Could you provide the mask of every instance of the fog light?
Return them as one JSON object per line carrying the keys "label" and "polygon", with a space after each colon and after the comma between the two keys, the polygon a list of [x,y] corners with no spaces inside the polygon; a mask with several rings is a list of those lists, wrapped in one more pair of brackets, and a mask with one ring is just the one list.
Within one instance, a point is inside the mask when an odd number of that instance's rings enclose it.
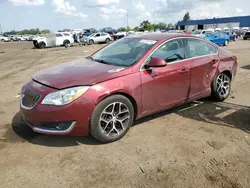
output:
{"label": "fog light", "polygon": [[44,122],[40,123],[39,129],[40,128],[50,130],[66,130],[71,126],[74,121],[65,121],[63,122]]}

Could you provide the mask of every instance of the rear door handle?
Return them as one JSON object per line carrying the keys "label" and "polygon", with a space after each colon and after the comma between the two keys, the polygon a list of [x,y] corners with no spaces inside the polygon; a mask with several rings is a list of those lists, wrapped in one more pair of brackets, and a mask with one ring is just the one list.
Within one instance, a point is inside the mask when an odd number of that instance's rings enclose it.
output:
{"label": "rear door handle", "polygon": [[188,72],[188,69],[186,68],[184,68],[179,71],[180,74],[184,74]]}

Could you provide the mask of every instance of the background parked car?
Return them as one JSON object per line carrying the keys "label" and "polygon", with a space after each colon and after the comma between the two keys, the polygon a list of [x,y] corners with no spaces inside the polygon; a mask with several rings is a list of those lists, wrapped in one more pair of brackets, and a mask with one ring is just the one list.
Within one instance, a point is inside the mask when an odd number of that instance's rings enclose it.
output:
{"label": "background parked car", "polygon": [[11,35],[10,38],[11,41],[18,41],[18,39],[16,35]]}
{"label": "background parked car", "polygon": [[5,42],[11,41],[10,40],[10,38],[2,35],[0,35],[0,41]]}
{"label": "background parked car", "polygon": [[89,36],[94,33],[97,33],[97,30],[93,28],[89,28],[91,29],[84,29],[83,34],[81,35],[85,36]]}
{"label": "background parked car", "polygon": [[107,33],[102,32],[98,32],[98,33],[91,34],[91,35],[85,38],[86,39],[88,44],[101,43],[106,42],[104,43],[109,43],[112,39],[110,35]]}
{"label": "background parked car", "polygon": [[250,31],[248,31],[244,33],[243,38],[245,40],[249,39],[250,37]]}
{"label": "background parked car", "polygon": [[110,27],[107,27],[100,30],[100,32],[102,32],[110,34],[110,36],[114,36],[117,32],[118,31]]}
{"label": "background parked car", "polygon": [[69,47],[67,46],[74,43],[74,40],[69,32],[55,32],[57,33],[52,33],[50,34],[46,37],[38,37],[33,40],[33,43],[36,48],[54,47],[55,46],[62,46]]}
{"label": "background parked car", "polygon": [[227,46],[229,44],[230,38],[228,35],[222,32],[216,32],[212,33],[206,33],[208,34],[204,35],[204,38],[218,45],[222,45]]}
{"label": "background parked car", "polygon": [[126,36],[128,36],[128,32],[119,32],[114,35],[114,40],[116,40],[122,38]]}
{"label": "background parked car", "polygon": [[27,38],[21,35],[19,36],[17,36],[17,40],[19,41],[23,41],[27,40]]}
{"label": "background parked car", "polygon": [[209,30],[195,30],[190,33],[194,36],[201,37],[207,33],[211,33],[215,31]]}

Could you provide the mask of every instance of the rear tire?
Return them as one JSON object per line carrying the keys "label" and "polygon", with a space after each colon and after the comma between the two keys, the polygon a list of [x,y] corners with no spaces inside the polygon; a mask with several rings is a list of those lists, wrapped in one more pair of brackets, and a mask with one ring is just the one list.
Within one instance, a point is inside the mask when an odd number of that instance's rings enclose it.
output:
{"label": "rear tire", "polygon": [[93,112],[91,117],[90,128],[90,132],[93,137],[97,140],[103,143],[107,143],[115,141],[121,139],[128,131],[133,123],[134,117],[134,109],[132,104],[130,100],[124,96],[122,95],[113,95],[101,101],[95,108]]}
{"label": "rear tire", "polygon": [[110,41],[110,39],[108,37],[105,41],[106,44],[107,42],[107,45]]}
{"label": "rear tire", "polygon": [[242,38],[245,40],[247,40],[247,38]]}
{"label": "rear tire", "polygon": [[63,46],[65,46],[65,48],[68,48],[70,43],[70,41],[66,40],[63,42]]}
{"label": "rear tire", "polygon": [[221,102],[225,100],[230,95],[231,87],[231,81],[230,76],[224,73],[220,73],[213,81],[211,87],[212,91],[211,95],[216,101]]}
{"label": "rear tire", "polygon": [[44,48],[46,47],[46,44],[43,42],[39,42],[39,48],[43,49]]}

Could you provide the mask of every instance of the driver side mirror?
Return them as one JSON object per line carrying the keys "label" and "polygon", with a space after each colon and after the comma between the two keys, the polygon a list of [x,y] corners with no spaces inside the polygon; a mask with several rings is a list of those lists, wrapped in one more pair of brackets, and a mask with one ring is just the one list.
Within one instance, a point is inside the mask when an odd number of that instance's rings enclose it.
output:
{"label": "driver side mirror", "polygon": [[157,58],[151,58],[150,62],[144,66],[146,69],[152,68],[156,68],[163,67],[167,66],[167,65],[166,61],[160,58],[156,57]]}

